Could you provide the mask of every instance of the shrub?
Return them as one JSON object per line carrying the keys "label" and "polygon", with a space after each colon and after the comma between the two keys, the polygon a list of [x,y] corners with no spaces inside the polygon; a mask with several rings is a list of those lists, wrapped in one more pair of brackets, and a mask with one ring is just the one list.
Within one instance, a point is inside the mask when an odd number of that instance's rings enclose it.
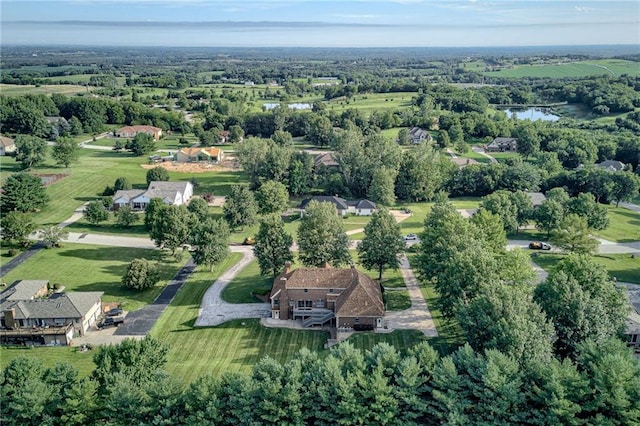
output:
{"label": "shrub", "polygon": [[14,248],[8,250],[8,255],[11,257],[13,257],[19,254],[20,251],[18,249]]}

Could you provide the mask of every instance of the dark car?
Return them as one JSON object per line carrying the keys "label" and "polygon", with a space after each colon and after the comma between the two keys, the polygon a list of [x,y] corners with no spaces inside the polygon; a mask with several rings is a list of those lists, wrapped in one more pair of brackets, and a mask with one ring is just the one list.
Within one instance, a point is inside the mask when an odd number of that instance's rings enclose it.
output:
{"label": "dark car", "polygon": [[119,316],[123,314],[123,310],[119,308],[114,308],[107,312],[106,315],[108,317],[112,317]]}
{"label": "dark car", "polygon": [[550,244],[542,242],[531,242],[529,245],[529,249],[542,250],[551,250],[551,248],[552,248]]}
{"label": "dark car", "polygon": [[124,322],[124,318],[112,317],[105,317],[100,322],[97,327],[100,329],[112,326],[118,326]]}

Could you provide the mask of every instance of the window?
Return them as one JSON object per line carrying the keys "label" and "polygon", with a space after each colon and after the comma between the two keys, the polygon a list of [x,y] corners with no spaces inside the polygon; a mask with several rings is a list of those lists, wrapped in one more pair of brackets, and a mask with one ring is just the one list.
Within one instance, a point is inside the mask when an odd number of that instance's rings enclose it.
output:
{"label": "window", "polygon": [[327,292],[332,293],[334,292],[334,289],[328,289],[330,290]]}
{"label": "window", "polygon": [[304,292],[307,293],[308,291],[308,289],[304,289]]}
{"label": "window", "polygon": [[324,300],[320,299],[319,298],[316,302],[316,307],[319,308],[324,308],[325,306]]}
{"label": "window", "polygon": [[279,308],[279,299],[273,299],[273,305],[275,308]]}
{"label": "window", "polygon": [[360,318],[356,317],[355,320],[355,324],[359,324],[360,320]]}

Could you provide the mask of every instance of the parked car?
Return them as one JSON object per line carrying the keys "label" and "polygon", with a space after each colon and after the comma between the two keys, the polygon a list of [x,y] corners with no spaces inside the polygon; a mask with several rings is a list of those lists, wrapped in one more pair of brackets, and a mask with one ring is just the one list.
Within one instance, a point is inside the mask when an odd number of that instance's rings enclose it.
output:
{"label": "parked car", "polygon": [[551,250],[551,248],[552,248],[550,244],[542,242],[531,242],[529,245],[529,249],[542,250]]}
{"label": "parked car", "polygon": [[405,236],[404,239],[406,241],[414,241],[418,239],[418,237],[417,235],[412,233]]}
{"label": "parked car", "polygon": [[244,239],[243,244],[244,245],[255,245],[255,239],[252,237],[248,237]]}
{"label": "parked car", "polygon": [[119,316],[123,314],[123,310],[119,308],[113,308],[105,314],[108,317],[112,317]]}
{"label": "parked car", "polygon": [[100,329],[112,326],[116,326],[116,327],[123,323],[124,323],[124,318],[118,317],[105,317],[99,322],[97,327]]}

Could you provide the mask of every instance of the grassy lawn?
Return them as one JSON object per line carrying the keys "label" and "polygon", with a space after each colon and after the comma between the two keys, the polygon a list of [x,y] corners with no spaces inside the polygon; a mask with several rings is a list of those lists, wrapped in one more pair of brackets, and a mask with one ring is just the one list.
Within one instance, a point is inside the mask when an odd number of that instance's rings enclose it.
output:
{"label": "grassy lawn", "polygon": [[321,331],[303,331],[265,328],[260,325],[258,320],[243,320],[231,321],[216,327],[194,328],[193,324],[198,314],[202,297],[207,289],[223,271],[239,261],[241,255],[235,252],[211,273],[205,268],[198,268],[179,292],[154,327],[151,334],[170,345],[169,359],[167,370],[186,384],[204,374],[220,374],[227,371],[249,371],[258,360],[267,355],[284,362],[294,357],[297,351],[304,347],[317,351],[321,351],[328,335]]}
{"label": "grassy lawn", "polygon": [[144,221],[144,213],[138,213],[139,220],[135,224],[129,227],[121,227],[116,223],[115,216],[110,215],[108,220],[97,225],[92,224],[86,221],[84,217],[72,224],[68,225],[66,229],[71,232],[97,234],[120,235],[125,236],[149,238],[149,231],[145,228]]}
{"label": "grassy lawn", "polygon": [[2,346],[0,349],[0,369],[2,370],[14,359],[20,357],[26,357],[38,359],[42,361],[45,367],[49,368],[54,366],[57,363],[68,362],[78,369],[80,377],[88,377],[95,368],[93,360],[94,351],[79,352],[77,347],[22,347]]}
{"label": "grassy lawn", "polygon": [[400,311],[411,308],[411,301],[407,290],[389,290],[384,292],[383,297],[384,297],[385,309],[388,311]]}
{"label": "grassy lawn", "polygon": [[[66,291],[104,291],[103,301],[109,302],[118,301],[128,310],[135,310],[152,302],[169,280],[175,275],[180,265],[164,252],[157,250],[101,246],[66,243],[62,248],[42,250],[30,259],[2,277],[3,282],[11,283],[20,279],[48,280],[53,284],[64,286]],[[121,279],[128,264],[135,258],[145,258],[153,261],[157,261],[160,267],[161,279],[153,288],[142,291],[137,291],[125,288],[121,283]]]}
{"label": "grassy lawn", "polygon": [[623,243],[625,242],[640,241],[640,213],[634,212],[625,208],[620,207],[616,208],[614,204],[608,207],[607,205],[610,222],[608,228],[602,231],[598,231],[597,234],[602,238],[612,241]]}
{"label": "grassy lawn", "polygon": [[424,341],[428,341],[436,348],[438,343],[434,344],[434,339],[429,339],[421,332],[417,330],[396,330],[390,333],[385,333],[363,332],[355,333],[347,339],[354,347],[363,351],[369,350],[378,343],[384,342],[390,344],[403,354],[405,354],[407,349],[414,345]]}
{"label": "grassy lawn", "polygon": [[[593,256],[593,260],[598,264],[604,266],[612,278],[614,277],[619,281],[640,284],[640,256],[632,258],[630,254],[602,254]],[[547,271],[553,270],[557,263],[567,256],[562,254],[542,253],[538,253],[534,258],[533,255],[531,260]]]}
{"label": "grassy lawn", "polygon": [[84,86],[78,85],[22,85],[0,84],[0,92],[5,96],[21,96],[29,94],[44,94],[49,95],[54,93],[58,93],[68,95],[72,95],[80,93],[86,93],[88,89]]}
{"label": "grassy lawn", "polygon": [[628,74],[633,76],[640,74],[636,62],[616,59],[605,59],[601,60],[591,60],[560,64],[528,65],[520,65],[498,71],[485,72],[486,75],[517,78],[528,77],[548,77],[552,78],[583,77],[599,75],[613,75]]}
{"label": "grassy lawn", "polygon": [[261,294],[268,294],[271,288],[273,280],[271,276],[261,276],[258,263],[255,259],[232,280],[222,293],[223,300],[230,303],[250,303],[261,302],[261,300],[254,296],[254,293]]}

